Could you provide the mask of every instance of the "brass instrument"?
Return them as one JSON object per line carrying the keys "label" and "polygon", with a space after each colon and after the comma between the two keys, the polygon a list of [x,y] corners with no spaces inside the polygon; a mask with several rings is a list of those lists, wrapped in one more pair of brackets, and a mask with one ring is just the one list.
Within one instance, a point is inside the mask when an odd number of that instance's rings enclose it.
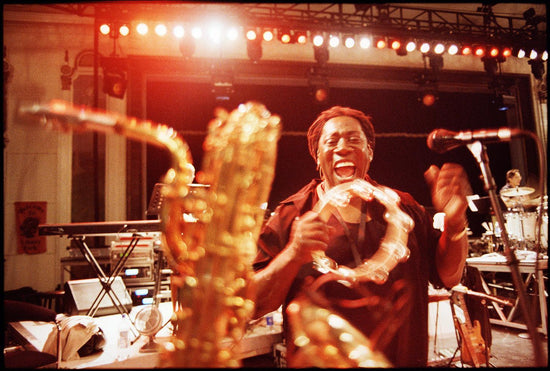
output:
{"label": "brass instrument", "polygon": [[[205,152],[202,171],[197,174],[198,182],[209,185],[209,189],[200,189],[194,194],[184,198],[178,197],[177,193],[165,195],[161,219],[165,225],[165,241],[172,266],[178,274],[172,276],[172,294],[175,314],[173,340],[161,354],[161,367],[240,367],[240,361],[236,358],[234,342],[231,346],[221,346],[224,338],[231,337],[236,343],[244,334],[246,325],[254,312],[254,297],[248,284],[253,273],[252,264],[257,249],[256,244],[263,221],[269,193],[274,175],[277,142],[280,135],[280,120],[278,116],[272,116],[263,105],[251,102],[241,105],[230,114],[222,110],[218,110],[217,117],[209,123],[207,137],[203,145]],[[193,215],[195,222],[184,222],[181,217],[184,212]]]}
{"label": "brass instrument", "polygon": [[[113,133],[165,147],[171,154],[172,167],[164,176],[164,201],[161,212],[162,238],[167,257],[175,273],[172,277],[172,293],[174,305],[174,338],[161,350],[160,367],[238,367],[240,363],[231,347],[224,347],[220,344],[227,336],[237,341],[243,336],[246,324],[254,309],[253,294],[248,284],[257,241],[274,175],[277,142],[280,135],[280,117],[271,114],[262,104],[251,102],[239,105],[230,115],[221,109],[209,124],[208,135],[204,143],[205,153],[203,171],[197,174],[197,180],[211,186],[192,195],[188,191],[195,174],[188,146],[175,130],[169,127],[84,107],[76,107],[67,102],[57,100],[45,105],[37,104],[19,109],[22,113],[41,117],[45,126],[63,130],[93,130],[105,133]],[[197,219],[193,222],[184,221],[184,213],[190,213]]]}

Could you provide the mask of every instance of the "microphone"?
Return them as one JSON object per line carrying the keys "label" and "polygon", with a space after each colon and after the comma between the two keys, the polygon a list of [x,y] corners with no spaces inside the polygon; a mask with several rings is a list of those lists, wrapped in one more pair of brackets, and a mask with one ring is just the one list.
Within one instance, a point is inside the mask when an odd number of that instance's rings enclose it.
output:
{"label": "microphone", "polygon": [[512,137],[520,136],[522,132],[520,129],[514,129],[506,127],[495,129],[483,129],[472,131],[467,131],[455,132],[444,129],[436,129],[429,134],[427,140],[427,146],[432,150],[439,153],[443,153],[460,146],[478,141],[487,143],[496,142],[503,142],[510,141]]}

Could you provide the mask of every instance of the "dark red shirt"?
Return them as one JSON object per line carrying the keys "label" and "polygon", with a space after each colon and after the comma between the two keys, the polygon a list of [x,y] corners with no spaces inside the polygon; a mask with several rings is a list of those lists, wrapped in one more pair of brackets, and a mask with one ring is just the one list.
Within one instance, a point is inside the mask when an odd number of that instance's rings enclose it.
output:
{"label": "dark red shirt", "polygon": [[[349,288],[334,281],[322,285],[320,289],[323,296],[333,304],[332,309],[368,337],[378,338],[384,354],[395,367],[421,367],[427,365],[428,342],[428,281],[438,288],[442,286],[435,264],[435,253],[441,232],[433,228],[432,215],[407,193],[394,190],[399,196],[401,208],[413,219],[415,225],[408,237],[409,258],[406,262],[400,263],[392,270],[386,283],[380,285],[373,282],[363,283],[360,290]],[[315,179],[299,191],[280,203],[263,227],[259,239],[257,256],[254,263],[254,270],[258,271],[265,267],[288,243],[292,223],[295,218],[312,209],[318,200],[316,189],[321,180]],[[361,259],[369,258],[377,249],[385,234],[386,223],[382,217],[386,208],[375,199],[367,202],[368,214],[374,217],[366,223],[363,242],[358,246],[357,232],[359,224],[346,224],[345,228],[336,218],[331,217],[328,223],[334,227],[331,232],[329,246],[325,253],[339,264],[352,268],[356,266],[352,246],[354,242]],[[309,263],[302,266],[289,291],[283,306],[284,333],[287,338],[289,329],[286,308],[307,286],[305,282],[322,275]],[[371,305],[350,308],[342,303],[341,299],[355,300],[364,296],[366,290],[373,296],[381,297],[378,305]],[[287,340],[287,358],[292,352],[292,345]],[[406,303],[397,311],[404,299]],[[370,183],[376,185],[372,180],[368,179]],[[397,290],[402,286],[406,290]]]}

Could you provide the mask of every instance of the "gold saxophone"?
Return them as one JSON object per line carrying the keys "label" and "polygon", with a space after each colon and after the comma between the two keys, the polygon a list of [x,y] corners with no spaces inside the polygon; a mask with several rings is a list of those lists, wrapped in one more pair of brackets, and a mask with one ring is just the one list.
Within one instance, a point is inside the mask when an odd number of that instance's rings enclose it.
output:
{"label": "gold saxophone", "polygon": [[[171,264],[179,274],[172,276],[172,294],[175,312],[173,341],[161,352],[161,367],[239,367],[241,363],[236,352],[236,343],[244,334],[246,325],[252,316],[254,308],[254,297],[249,284],[252,273],[252,263],[257,250],[256,244],[263,221],[269,193],[274,175],[277,142],[280,135],[280,118],[273,115],[261,104],[250,102],[241,105],[231,113],[219,110],[216,118],[209,123],[207,137],[203,145],[205,152],[202,171],[197,174],[197,182],[209,185],[183,199],[169,193],[165,199],[161,220],[165,225],[165,244],[168,248]],[[196,221],[182,221],[182,213],[192,214]]]}
{"label": "gold saxophone", "polygon": [[[244,335],[246,325],[254,310],[253,289],[248,285],[252,270],[252,264],[274,174],[277,144],[280,134],[280,118],[270,113],[262,104],[251,102],[239,105],[231,114],[220,109],[209,124],[207,137],[203,145],[205,152],[202,172],[197,175],[197,180],[210,186],[193,193],[188,192],[195,174],[188,146],[175,130],[166,126],[84,107],[76,107],[67,102],[57,100],[45,105],[37,104],[19,109],[22,113],[42,117],[44,125],[63,130],[93,130],[105,133],[114,133],[166,147],[171,154],[172,166],[164,177],[163,202],[161,213],[163,247],[174,272],[171,285],[174,310],[174,336],[161,351],[159,367],[240,367],[240,362],[235,351],[236,342]],[[184,214],[191,214],[196,221],[185,220]],[[226,346],[228,338],[234,339]]]}

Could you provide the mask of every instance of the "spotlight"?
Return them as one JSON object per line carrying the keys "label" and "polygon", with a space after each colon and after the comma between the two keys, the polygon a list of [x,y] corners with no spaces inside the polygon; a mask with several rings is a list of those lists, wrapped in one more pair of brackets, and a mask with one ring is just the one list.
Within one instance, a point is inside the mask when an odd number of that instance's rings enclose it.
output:
{"label": "spotlight", "polygon": [[326,44],[322,44],[324,45],[316,46],[314,44],[314,57],[318,64],[322,66],[323,65],[327,63],[329,59],[329,52],[328,48]]}
{"label": "spotlight", "polygon": [[273,31],[269,30],[264,30],[263,34],[262,36],[263,40],[268,42],[272,40],[273,40],[274,36]]}
{"label": "spotlight", "polygon": [[409,41],[406,45],[406,51],[409,52],[414,52],[412,51],[416,50],[416,43],[413,41]]}
{"label": "spotlight", "polygon": [[467,45],[463,45],[460,52],[461,52],[462,55],[469,55],[473,53],[473,50],[471,46]]}
{"label": "spotlight", "polygon": [[374,44],[378,49],[382,49],[386,47],[386,41],[384,37],[379,37],[374,40]]}
{"label": "spotlight", "polygon": [[256,63],[261,59],[262,55],[262,48],[261,43],[262,39],[261,38],[251,39],[247,39],[247,54],[250,59],[255,63]]}
{"label": "spotlight", "polygon": [[106,36],[110,34],[111,28],[109,24],[101,24],[99,28],[100,33]]}
{"label": "spotlight", "polygon": [[542,60],[543,59],[538,58],[536,59],[531,59],[527,62],[529,63],[531,67],[531,71],[536,80],[542,80],[543,76],[545,72],[544,64]]}
{"label": "spotlight", "polygon": [[490,57],[497,57],[499,54],[499,49],[496,47],[490,47],[489,49],[489,53],[488,53]]}
{"label": "spotlight", "polygon": [[291,41],[291,35],[290,30],[279,30],[278,37],[279,41],[284,44],[289,44]]}
{"label": "spotlight", "polygon": [[196,44],[194,39],[189,35],[185,35],[180,39],[179,44],[179,49],[183,57],[187,59],[191,57],[194,53],[196,48]]}
{"label": "spotlight", "polygon": [[164,24],[159,24],[155,26],[155,33],[159,36],[165,36],[167,32],[167,28],[166,27]]}
{"label": "spotlight", "polygon": [[429,60],[429,65],[432,70],[436,73],[442,69],[444,63],[443,58],[441,55],[431,54],[428,56]]}
{"label": "spotlight", "polygon": [[430,44],[426,42],[423,42],[420,46],[420,51],[425,54],[429,52],[430,50]]}
{"label": "spotlight", "polygon": [[351,35],[346,35],[344,39],[344,44],[346,48],[353,48],[355,45],[355,40],[353,36]]}
{"label": "spotlight", "polygon": [[401,42],[399,41],[400,40],[394,39],[390,41],[390,47],[394,50],[399,50],[397,49],[401,48]]}
{"label": "spotlight", "polygon": [[445,45],[441,43],[437,43],[434,48],[434,53],[438,54],[438,55],[443,53],[445,50]]}
{"label": "spotlight", "polygon": [[421,100],[424,106],[430,107],[431,106],[438,100],[438,97],[436,93],[432,91],[427,91],[422,95]]}
{"label": "spotlight", "polygon": [[148,32],[148,28],[147,24],[143,23],[139,23],[136,27],[136,32],[141,35],[143,36],[147,34]]}
{"label": "spotlight", "polygon": [[334,48],[335,48],[340,44],[340,40],[338,36],[334,35],[330,35],[329,40],[329,45]]}
{"label": "spotlight", "polygon": [[491,76],[495,75],[498,69],[497,59],[496,58],[485,56],[487,57],[482,57],[482,63],[483,61],[485,71],[487,72],[489,76]]}
{"label": "spotlight", "polygon": [[458,52],[458,46],[455,44],[451,44],[448,48],[447,52],[448,52],[449,55],[456,55]]}
{"label": "spotlight", "polygon": [[479,57],[483,57],[485,54],[485,48],[482,46],[478,46],[474,48],[474,55],[478,56]]}
{"label": "spotlight", "polygon": [[328,79],[325,73],[320,70],[312,69],[309,76],[308,81],[310,88],[310,92],[314,99],[316,103],[321,104],[326,103],[329,98],[329,84]]}
{"label": "spotlight", "polygon": [[520,58],[524,58],[526,54],[525,50],[523,48],[515,47],[514,47],[512,51],[512,55],[515,57]]}
{"label": "spotlight", "polygon": [[529,55],[529,58],[532,59],[532,60],[537,58],[538,54],[538,52],[534,49],[532,49]]}
{"label": "spotlight", "polygon": [[124,36],[128,36],[130,32],[128,25],[124,24],[119,27],[119,35]]}
{"label": "spotlight", "polygon": [[512,54],[512,49],[508,47],[506,47],[502,49],[501,54],[504,58],[510,57]]}
{"label": "spotlight", "polygon": [[322,34],[315,34],[313,38],[313,44],[315,47],[319,47],[323,45],[324,43],[324,38]]}
{"label": "spotlight", "polygon": [[295,34],[295,39],[298,44],[305,44],[307,41],[307,33],[303,31],[297,31]]}
{"label": "spotlight", "polygon": [[369,37],[365,36],[361,36],[359,40],[359,46],[363,49],[368,49],[371,45],[371,40]]}
{"label": "spotlight", "polygon": [[103,82],[103,92],[108,95],[114,97],[121,99],[123,98],[127,87],[127,79],[125,70],[120,65],[120,63],[104,63]]}

